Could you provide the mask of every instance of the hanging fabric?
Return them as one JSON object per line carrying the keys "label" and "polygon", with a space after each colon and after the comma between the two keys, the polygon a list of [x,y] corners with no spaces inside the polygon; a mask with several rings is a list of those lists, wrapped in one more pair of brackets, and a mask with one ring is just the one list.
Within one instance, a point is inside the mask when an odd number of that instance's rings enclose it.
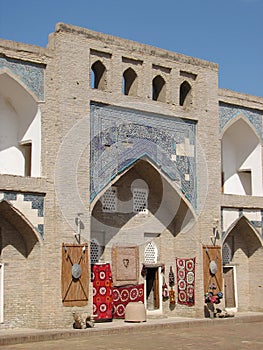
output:
{"label": "hanging fabric", "polygon": [[113,310],[112,284],[112,276],[111,267],[109,263],[103,264],[96,264],[91,266],[93,287],[93,314],[95,315],[94,320],[97,321],[108,321],[112,320]]}
{"label": "hanging fabric", "polygon": [[195,258],[187,259],[176,258],[177,283],[178,304],[182,304],[190,306],[193,306],[195,303]]}

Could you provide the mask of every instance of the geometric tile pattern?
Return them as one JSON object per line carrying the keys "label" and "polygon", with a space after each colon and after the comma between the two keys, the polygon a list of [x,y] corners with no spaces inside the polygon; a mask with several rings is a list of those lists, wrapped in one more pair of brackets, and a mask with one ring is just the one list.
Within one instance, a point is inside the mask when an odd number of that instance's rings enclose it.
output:
{"label": "geometric tile pattern", "polygon": [[8,58],[0,58],[0,68],[7,68],[25,84],[28,88],[30,90],[37,96],[39,100],[44,101],[44,70],[43,65],[26,62],[14,59]]}
{"label": "geometric tile pattern", "polygon": [[31,223],[41,235],[43,239],[44,236],[44,196],[40,194],[27,193],[23,193],[10,191],[0,192],[0,200],[5,200],[9,202],[23,214]]}
{"label": "geometric tile pattern", "polygon": [[196,210],[197,191],[196,184],[196,123],[193,121],[176,118],[124,108],[92,103],[90,123],[91,137],[90,154],[91,160],[90,173],[91,177],[90,186],[90,201],[92,201],[108,183],[127,168],[143,157],[147,158],[160,169],[160,172],[169,177]]}
{"label": "geometric tile pattern", "polygon": [[221,132],[227,123],[236,117],[237,115],[242,114],[249,122],[254,128],[261,140],[263,141],[263,131],[262,120],[263,115],[261,111],[253,110],[244,107],[231,105],[222,103],[220,103],[219,106],[219,117],[220,125],[219,127]]}

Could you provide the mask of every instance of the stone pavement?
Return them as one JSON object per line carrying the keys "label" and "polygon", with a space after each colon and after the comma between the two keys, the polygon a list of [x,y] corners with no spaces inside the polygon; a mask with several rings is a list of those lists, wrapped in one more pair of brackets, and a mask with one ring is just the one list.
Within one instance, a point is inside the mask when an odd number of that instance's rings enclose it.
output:
{"label": "stone pavement", "polygon": [[170,317],[166,318],[147,318],[147,322],[135,323],[127,322],[115,319],[111,322],[96,323],[94,328],[81,329],[51,329],[47,330],[31,329],[0,329],[0,346],[5,345],[29,343],[30,342],[37,342],[62,339],[73,338],[89,337],[101,335],[118,334],[129,334],[142,331],[143,332],[164,329],[177,329],[215,326],[219,324],[247,323],[256,322],[263,322],[263,313],[249,312],[244,313],[237,313],[235,317],[218,319],[203,318],[199,319],[195,318]]}

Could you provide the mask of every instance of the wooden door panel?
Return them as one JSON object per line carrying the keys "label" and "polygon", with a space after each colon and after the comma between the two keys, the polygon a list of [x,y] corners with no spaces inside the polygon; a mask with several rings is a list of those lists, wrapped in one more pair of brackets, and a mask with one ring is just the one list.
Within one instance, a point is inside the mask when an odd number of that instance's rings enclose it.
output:
{"label": "wooden door panel", "polygon": [[233,308],[236,307],[235,298],[234,285],[234,281],[233,268],[231,267],[227,268],[224,268],[224,289],[225,303],[225,307],[229,308]]}
{"label": "wooden door panel", "polygon": [[[62,271],[61,275],[62,297],[62,301],[64,306],[82,306],[86,305],[88,301],[89,287],[89,273],[88,266],[89,268],[88,253],[88,244],[81,245],[75,244],[62,244]],[[74,278],[72,275],[72,266],[75,264],[79,264],[81,268],[81,276],[78,278]]]}
{"label": "wooden door panel", "polygon": [[[221,293],[223,286],[222,279],[222,264],[221,247],[219,246],[203,246],[203,262],[204,284],[204,294],[210,291],[210,287],[213,283],[216,288],[212,290],[215,294],[220,291]],[[217,272],[214,274],[211,273],[210,268],[210,263],[211,261],[215,261],[217,265]]]}

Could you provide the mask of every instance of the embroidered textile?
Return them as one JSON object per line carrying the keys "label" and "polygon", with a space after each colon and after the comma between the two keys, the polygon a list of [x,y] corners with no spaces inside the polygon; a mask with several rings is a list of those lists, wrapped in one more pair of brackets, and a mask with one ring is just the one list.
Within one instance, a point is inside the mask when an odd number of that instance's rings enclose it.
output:
{"label": "embroidered textile", "polygon": [[113,280],[114,286],[119,286],[135,284],[135,286],[138,282],[138,268],[139,270],[138,262],[139,264],[138,253],[139,255],[138,247],[113,247],[112,252],[112,260],[113,276]]}
{"label": "embroidered textile", "polygon": [[113,316],[115,318],[124,318],[125,316],[125,311],[126,307],[129,302],[144,302],[144,284],[140,284],[140,285],[127,286],[123,287],[114,287],[113,290],[113,307],[114,311]]}
{"label": "embroidered textile", "polygon": [[189,259],[184,259],[176,258],[177,283],[177,290],[178,304],[182,304],[186,305],[191,306],[195,304],[195,258]]}
{"label": "embroidered textile", "polygon": [[113,304],[112,293],[112,274],[110,264],[106,263],[107,264],[100,264],[92,265],[92,271],[93,293],[93,314],[96,315],[93,320],[107,320],[112,319]]}

